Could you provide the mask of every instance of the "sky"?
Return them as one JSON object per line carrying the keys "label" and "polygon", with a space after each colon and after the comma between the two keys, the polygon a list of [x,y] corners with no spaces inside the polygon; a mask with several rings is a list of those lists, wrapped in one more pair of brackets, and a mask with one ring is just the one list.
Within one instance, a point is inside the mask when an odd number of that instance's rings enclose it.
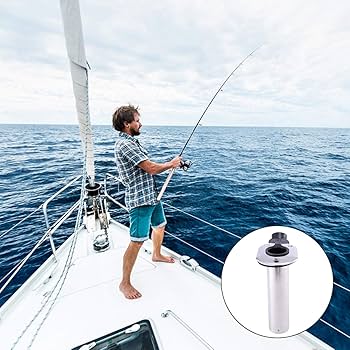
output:
{"label": "sky", "polygon": [[[142,124],[147,125],[194,125],[221,84],[234,68],[255,48],[260,47],[236,72],[218,95],[203,119],[202,125],[330,127],[350,127],[350,38],[350,1],[296,0],[219,0],[213,1],[157,0],[151,1],[81,0],[80,4],[87,59],[91,67],[89,74],[91,120],[93,124],[111,124],[111,115],[118,106],[130,103],[140,107]],[[14,0],[0,3],[1,26],[0,31],[0,123],[17,123],[76,124],[77,120],[64,38],[59,2],[39,0],[26,2]]]}

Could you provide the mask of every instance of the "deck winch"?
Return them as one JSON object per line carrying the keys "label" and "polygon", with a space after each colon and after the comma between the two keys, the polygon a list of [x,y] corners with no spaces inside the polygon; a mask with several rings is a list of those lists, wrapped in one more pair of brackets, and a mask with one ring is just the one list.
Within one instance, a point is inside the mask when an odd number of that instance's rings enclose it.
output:
{"label": "deck winch", "polygon": [[[99,252],[107,250],[109,247],[108,231],[109,221],[109,215],[107,209],[107,205],[106,198],[100,192],[101,188],[101,184],[95,182],[93,186],[88,183],[85,187],[87,194],[85,205],[86,225],[88,231],[92,231],[94,235],[93,240],[93,246],[94,250]],[[96,227],[96,223],[98,223],[99,227]]]}
{"label": "deck winch", "polygon": [[268,244],[262,245],[258,250],[256,260],[262,265],[267,267],[268,302],[269,327],[272,332],[277,334],[287,332],[289,328],[289,265],[295,262],[298,258],[297,249],[295,246],[290,245],[286,234],[281,232],[272,233],[272,238],[270,239]]}

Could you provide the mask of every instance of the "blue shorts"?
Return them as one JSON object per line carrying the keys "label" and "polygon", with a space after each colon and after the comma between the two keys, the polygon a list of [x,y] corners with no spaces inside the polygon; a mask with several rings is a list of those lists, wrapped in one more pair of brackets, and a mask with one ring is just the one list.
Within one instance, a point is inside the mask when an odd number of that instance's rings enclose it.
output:
{"label": "blue shorts", "polygon": [[149,238],[149,231],[150,227],[155,228],[161,227],[165,226],[167,222],[165,216],[164,210],[161,201],[157,205],[149,205],[137,207],[130,210],[130,231],[131,241],[139,242],[143,242]]}

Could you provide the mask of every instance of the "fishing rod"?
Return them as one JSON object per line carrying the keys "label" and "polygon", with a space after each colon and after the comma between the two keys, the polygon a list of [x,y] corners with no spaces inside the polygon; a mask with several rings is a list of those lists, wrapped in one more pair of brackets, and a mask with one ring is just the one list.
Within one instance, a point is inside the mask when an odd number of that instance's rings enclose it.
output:
{"label": "fishing rod", "polygon": [[[181,151],[179,155],[181,157],[189,142],[200,123],[210,106],[224,86],[231,77],[244,62],[258,50],[261,46],[259,46],[250,53],[238,64],[221,85],[212,98],[202,114],[187,140]],[[169,173],[166,180],[163,185],[157,197],[157,201],[160,201],[173,175],[175,171],[175,168],[172,168]],[[186,170],[190,167],[191,163],[192,162],[186,161],[184,161],[180,167]]]}

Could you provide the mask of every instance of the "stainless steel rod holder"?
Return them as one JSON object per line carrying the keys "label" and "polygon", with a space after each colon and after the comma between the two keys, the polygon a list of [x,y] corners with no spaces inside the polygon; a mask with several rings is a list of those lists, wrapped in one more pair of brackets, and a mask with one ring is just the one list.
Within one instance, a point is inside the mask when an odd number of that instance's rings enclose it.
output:
{"label": "stainless steel rod holder", "polygon": [[289,330],[289,270],[288,266],[285,267],[267,268],[268,294],[268,303],[269,325],[270,330],[274,333],[283,333]]}
{"label": "stainless steel rod holder", "polygon": [[287,235],[281,232],[275,232],[268,243],[260,247],[257,254],[257,261],[262,265],[267,267],[268,308],[269,322],[269,327],[272,332],[278,334],[287,332],[289,328],[289,265],[293,263],[297,260],[297,250],[295,246],[290,245],[287,239]]}

